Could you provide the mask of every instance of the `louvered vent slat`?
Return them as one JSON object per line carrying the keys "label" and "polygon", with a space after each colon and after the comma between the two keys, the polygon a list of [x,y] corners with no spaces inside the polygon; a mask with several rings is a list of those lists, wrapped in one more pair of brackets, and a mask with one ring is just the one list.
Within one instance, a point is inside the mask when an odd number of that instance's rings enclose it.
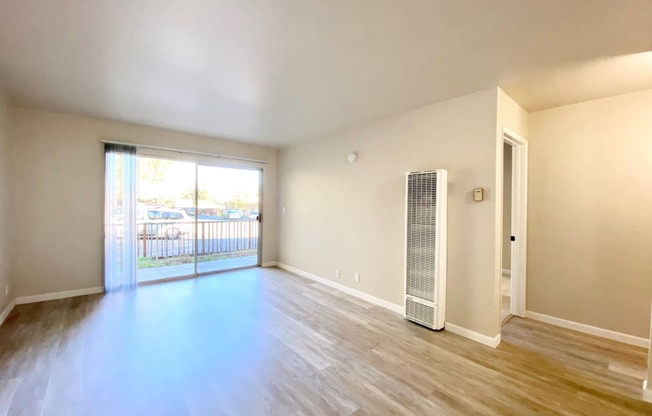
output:
{"label": "louvered vent slat", "polygon": [[415,302],[408,298],[406,301],[406,312],[409,317],[414,321],[423,325],[431,327],[434,320],[434,308],[417,302]]}
{"label": "louvered vent slat", "polygon": [[406,318],[426,326],[437,329],[443,328],[443,297],[445,288],[446,218],[447,188],[446,179],[447,173],[444,169],[426,172],[411,173],[407,175],[406,226]]}

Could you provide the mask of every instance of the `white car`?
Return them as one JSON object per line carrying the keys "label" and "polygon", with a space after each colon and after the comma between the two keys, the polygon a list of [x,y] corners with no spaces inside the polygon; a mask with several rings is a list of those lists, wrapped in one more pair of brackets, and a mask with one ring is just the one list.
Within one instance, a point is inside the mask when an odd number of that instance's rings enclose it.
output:
{"label": "white car", "polygon": [[173,209],[165,207],[146,208],[137,210],[137,231],[139,237],[156,238],[162,238],[174,240],[187,233],[191,233],[194,226],[194,217],[189,216],[182,210]]}
{"label": "white car", "polygon": [[241,219],[243,218],[243,214],[242,211],[235,209],[231,209],[226,211],[226,218],[231,219]]}

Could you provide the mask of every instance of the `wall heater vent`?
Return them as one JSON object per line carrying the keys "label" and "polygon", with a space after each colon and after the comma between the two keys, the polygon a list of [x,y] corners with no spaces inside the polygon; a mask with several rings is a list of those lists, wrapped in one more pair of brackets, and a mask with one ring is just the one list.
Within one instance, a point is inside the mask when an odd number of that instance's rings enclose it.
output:
{"label": "wall heater vent", "polygon": [[430,171],[408,173],[406,180],[406,253],[405,286],[405,315],[407,319],[432,329],[444,329],[447,253],[447,170],[434,170]]}

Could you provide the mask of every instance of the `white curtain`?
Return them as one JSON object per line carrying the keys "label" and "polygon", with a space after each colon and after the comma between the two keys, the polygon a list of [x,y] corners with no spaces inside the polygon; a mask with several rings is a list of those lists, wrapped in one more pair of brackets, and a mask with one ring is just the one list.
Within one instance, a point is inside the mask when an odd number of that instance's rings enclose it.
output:
{"label": "white curtain", "polygon": [[137,159],[135,146],[111,144],[106,143],[105,148],[105,266],[104,278],[106,291],[112,291],[136,287],[136,247],[137,242],[136,229],[137,179]]}

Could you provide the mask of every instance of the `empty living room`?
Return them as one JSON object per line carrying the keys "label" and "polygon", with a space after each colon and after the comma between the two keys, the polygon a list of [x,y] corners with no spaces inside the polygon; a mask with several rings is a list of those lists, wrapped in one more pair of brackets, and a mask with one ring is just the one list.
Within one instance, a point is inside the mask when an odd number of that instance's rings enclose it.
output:
{"label": "empty living room", "polygon": [[62,416],[471,415],[652,415],[652,0],[304,0],[131,0],[4,0],[0,2],[0,416]]}

